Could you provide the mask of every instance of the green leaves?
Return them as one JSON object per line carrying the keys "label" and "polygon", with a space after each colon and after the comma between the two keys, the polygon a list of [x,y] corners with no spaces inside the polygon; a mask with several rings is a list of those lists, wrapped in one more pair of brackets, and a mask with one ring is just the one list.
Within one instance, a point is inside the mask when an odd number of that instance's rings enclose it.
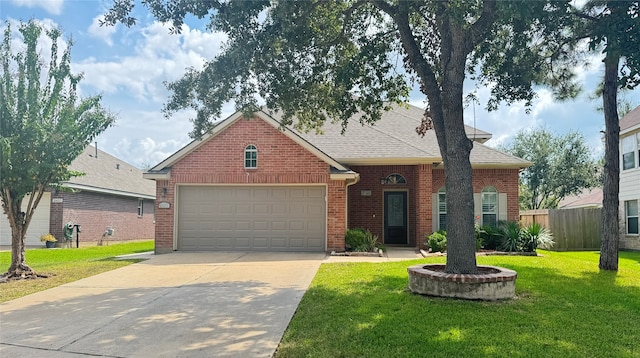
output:
{"label": "green leaves", "polygon": [[[21,208],[21,200],[29,193],[35,198],[26,210],[25,229],[43,191],[48,185],[55,185],[70,178],[74,173],[68,171],[67,167],[95,137],[113,123],[114,117],[100,105],[100,96],[77,98],[76,86],[82,76],[72,74],[70,70],[70,53],[71,43],[69,41],[59,61],[57,42],[62,33],[57,29],[45,30],[34,20],[27,23],[20,23],[19,30],[25,50],[15,50],[11,47],[12,39],[11,25],[7,22],[0,51],[0,61],[2,68],[0,74],[0,147],[2,151],[0,184],[2,205],[9,216],[17,217]],[[47,64],[41,57],[37,46],[44,35],[52,42],[51,57]],[[23,225],[20,221],[10,220],[14,224]]]}
{"label": "green leaves", "polygon": [[583,136],[577,132],[571,132],[561,136],[555,136],[546,129],[540,128],[534,130],[522,131],[518,133],[512,143],[503,149],[511,154],[532,162],[533,166],[526,169],[521,173],[521,182],[527,188],[524,192],[528,199],[527,203],[521,202],[521,209],[531,209],[555,208],[560,200],[567,196],[579,193],[582,189],[597,186],[599,169],[595,159],[591,157],[591,151],[588,147]]}

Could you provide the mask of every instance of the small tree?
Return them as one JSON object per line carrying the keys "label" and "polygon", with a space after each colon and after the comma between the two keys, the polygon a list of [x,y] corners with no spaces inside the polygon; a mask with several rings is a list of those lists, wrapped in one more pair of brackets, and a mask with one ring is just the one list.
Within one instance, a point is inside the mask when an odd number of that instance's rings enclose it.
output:
{"label": "small tree", "polygon": [[598,183],[598,165],[596,160],[591,157],[591,151],[588,147],[583,136],[577,132],[573,131],[561,136],[555,136],[546,129],[541,128],[537,129],[520,131],[512,142],[503,149],[509,153],[535,163],[520,173],[522,184],[528,190],[521,192],[529,197],[528,203],[523,203],[526,209],[533,209],[556,208],[559,202],[567,196],[576,194],[587,188],[595,187]]}
{"label": "small tree", "polygon": [[[34,277],[38,276],[27,264],[25,258],[25,236],[32,218],[45,190],[79,174],[68,170],[68,166],[84,149],[94,137],[106,129],[115,118],[100,106],[100,96],[77,98],[76,87],[82,76],[72,74],[70,70],[70,55],[71,41],[67,41],[67,47],[59,59],[58,43],[61,33],[58,29],[45,30],[33,20],[26,23],[21,23],[19,29],[24,47],[13,51],[11,26],[7,21],[3,41],[0,47],[0,140],[0,193],[2,208],[8,219],[12,234],[12,261],[7,273],[3,274],[6,279]],[[47,65],[39,54],[38,45],[43,31],[52,42],[51,57]],[[30,195],[25,208],[23,201],[27,195]]]}

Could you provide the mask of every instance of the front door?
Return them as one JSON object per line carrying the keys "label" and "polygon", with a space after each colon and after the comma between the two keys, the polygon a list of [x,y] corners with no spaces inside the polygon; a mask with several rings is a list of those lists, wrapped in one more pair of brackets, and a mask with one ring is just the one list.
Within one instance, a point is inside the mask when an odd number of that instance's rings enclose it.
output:
{"label": "front door", "polygon": [[408,244],[407,225],[407,192],[384,192],[384,244]]}

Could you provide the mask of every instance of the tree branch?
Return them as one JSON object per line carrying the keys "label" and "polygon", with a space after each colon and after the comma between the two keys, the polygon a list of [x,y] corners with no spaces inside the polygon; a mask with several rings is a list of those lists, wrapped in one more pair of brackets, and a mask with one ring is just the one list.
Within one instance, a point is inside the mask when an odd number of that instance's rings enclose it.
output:
{"label": "tree branch", "polygon": [[495,0],[487,0],[483,2],[483,9],[481,14],[477,21],[470,27],[468,35],[465,42],[465,52],[469,53],[479,42],[485,38],[485,34],[493,24],[497,15],[496,10],[497,5]]}

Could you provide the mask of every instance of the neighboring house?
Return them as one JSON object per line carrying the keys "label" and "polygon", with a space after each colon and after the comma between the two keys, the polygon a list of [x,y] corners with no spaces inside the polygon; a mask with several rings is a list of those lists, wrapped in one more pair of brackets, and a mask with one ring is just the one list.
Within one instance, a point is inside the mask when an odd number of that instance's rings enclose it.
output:
{"label": "neighboring house", "polygon": [[[422,138],[415,132],[423,116],[423,109],[397,107],[387,113],[373,126],[351,121],[343,136],[339,124],[324,123],[323,134],[302,133],[283,127],[275,116],[259,110],[250,120],[237,113],[221,122],[208,134],[192,142],[144,174],[145,178],[157,180],[157,196],[155,248],[158,253],[181,250],[345,251],[344,235],[348,228],[362,227],[371,231],[385,244],[423,247],[426,235],[437,229],[445,229],[446,211],[444,170],[435,135],[431,130]],[[531,163],[483,145],[492,135],[467,126],[468,135],[476,140],[471,154],[476,220],[479,224],[490,224],[500,220],[518,220],[518,172]]]}
{"label": "neighboring house", "polygon": [[[99,242],[107,230],[111,227],[113,235],[105,239],[120,241],[138,239],[152,239],[154,235],[154,211],[155,187],[154,182],[143,178],[142,171],[92,146],[88,146],[70,165],[68,169],[85,173],[85,175],[73,178],[68,182],[63,183],[64,190],[45,192],[37,208],[27,232],[26,245],[43,245],[39,240],[40,236],[49,232],[60,240],[64,240],[63,231],[64,224],[70,222],[81,225],[80,242]],[[11,245],[11,233],[6,214],[0,220],[0,245]],[[25,198],[23,208],[27,206]]]}
{"label": "neighboring house", "polygon": [[620,249],[629,249],[640,250],[639,221],[640,193],[640,105],[626,115],[620,121],[620,147],[621,159],[620,188],[619,192],[621,224]]}
{"label": "neighboring house", "polygon": [[566,197],[560,201],[558,205],[558,209],[588,208],[602,208],[603,196],[602,188],[593,188],[591,189],[585,189],[579,194]]}

